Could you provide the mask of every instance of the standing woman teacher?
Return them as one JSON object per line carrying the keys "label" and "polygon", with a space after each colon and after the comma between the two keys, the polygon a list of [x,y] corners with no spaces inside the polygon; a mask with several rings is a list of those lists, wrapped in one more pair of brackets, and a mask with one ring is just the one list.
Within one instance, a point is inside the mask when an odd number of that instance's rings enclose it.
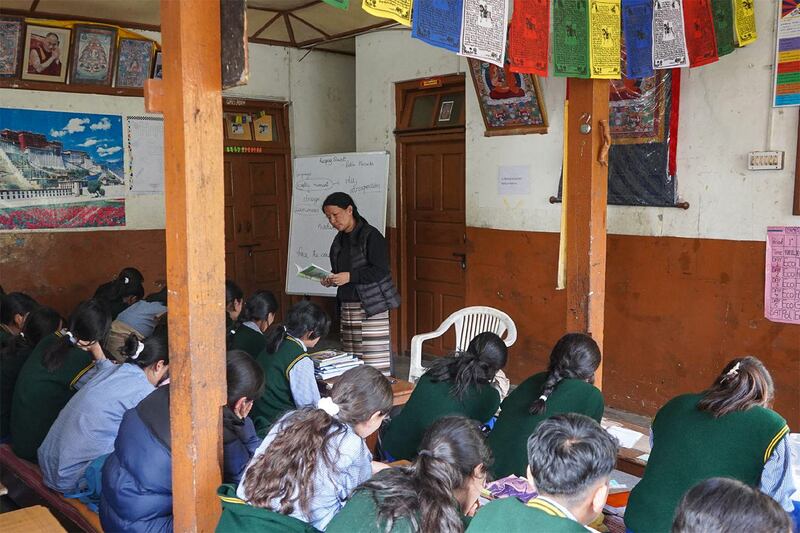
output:
{"label": "standing woman teacher", "polygon": [[352,198],[344,192],[334,192],[323,201],[323,211],[329,222],[338,232],[331,245],[330,260],[333,274],[320,282],[326,287],[337,286],[337,299],[340,306],[340,322],[341,340],[346,351],[356,354],[366,363],[376,368],[386,375],[390,373],[391,365],[389,310],[400,306],[400,297],[392,281],[389,266],[387,245],[384,236],[361,216]]}

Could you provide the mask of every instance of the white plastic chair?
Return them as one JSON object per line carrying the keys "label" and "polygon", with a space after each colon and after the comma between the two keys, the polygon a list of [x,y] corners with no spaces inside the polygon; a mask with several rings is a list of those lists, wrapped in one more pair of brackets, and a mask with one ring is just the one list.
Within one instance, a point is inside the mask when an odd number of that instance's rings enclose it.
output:
{"label": "white plastic chair", "polygon": [[432,332],[415,335],[411,341],[409,381],[416,382],[426,369],[422,364],[422,345],[424,341],[440,337],[446,333],[451,326],[455,326],[456,344],[456,350],[465,351],[473,338],[477,335],[484,332],[493,332],[502,338],[505,332],[504,342],[508,348],[513,345],[517,337],[517,330],[515,324],[508,314],[491,307],[481,306],[472,306],[456,311],[446,318],[438,328]]}

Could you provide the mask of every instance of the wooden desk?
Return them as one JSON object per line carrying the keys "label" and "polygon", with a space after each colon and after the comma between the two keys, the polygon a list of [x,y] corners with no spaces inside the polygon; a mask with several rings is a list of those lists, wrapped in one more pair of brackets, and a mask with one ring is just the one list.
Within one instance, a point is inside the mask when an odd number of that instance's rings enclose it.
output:
{"label": "wooden desk", "polygon": [[14,511],[0,514],[0,529],[5,533],[58,533],[66,531],[46,507],[39,505],[25,508]]}

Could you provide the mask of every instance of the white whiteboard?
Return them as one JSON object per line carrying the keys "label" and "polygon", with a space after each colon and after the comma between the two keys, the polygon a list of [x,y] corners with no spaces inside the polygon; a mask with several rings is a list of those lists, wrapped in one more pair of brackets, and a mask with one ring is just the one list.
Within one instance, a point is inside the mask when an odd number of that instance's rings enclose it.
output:
{"label": "white whiteboard", "polygon": [[164,168],[163,157],[164,153],[163,132],[163,119],[158,117],[140,116],[128,116],[127,120],[129,153],[129,167],[128,172],[129,188],[133,194],[156,194],[164,192]]}
{"label": "white whiteboard", "polygon": [[318,282],[300,278],[296,274],[298,265],[303,268],[313,263],[330,271],[329,249],[337,232],[328,222],[321,209],[323,200],[330,194],[339,191],[347,193],[353,198],[360,213],[369,223],[385,234],[389,154],[385,152],[366,152],[319,155],[295,158],[293,165],[293,185],[286,283],[286,292],[290,294],[336,296],[336,287],[326,288]]}

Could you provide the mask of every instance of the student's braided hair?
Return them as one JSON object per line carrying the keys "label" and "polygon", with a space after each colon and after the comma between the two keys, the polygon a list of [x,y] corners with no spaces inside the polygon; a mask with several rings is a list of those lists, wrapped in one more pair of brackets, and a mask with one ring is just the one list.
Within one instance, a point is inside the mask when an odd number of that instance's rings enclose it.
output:
{"label": "student's braided hair", "polygon": [[370,492],[378,511],[378,523],[385,523],[385,531],[390,532],[397,521],[405,519],[411,522],[414,530],[423,533],[460,533],[464,531],[462,517],[466,509],[461,509],[455,494],[468,483],[476,468],[485,473],[492,462],[492,455],[477,422],[460,416],[449,416],[438,419],[427,429],[422,439],[417,457],[410,466],[383,470],[356,490]]}
{"label": "student's braided hair", "polygon": [[569,333],[560,338],[551,352],[547,375],[540,396],[533,401],[529,409],[530,414],[544,414],[546,407],[546,402],[549,397],[563,379],[578,379],[593,383],[594,379],[594,374],[600,363],[601,359],[600,349],[595,341],[588,335],[580,333]]}
{"label": "student's braided hair", "polygon": [[465,352],[457,353],[445,358],[437,360],[427,372],[434,382],[440,382],[445,381],[451,383],[451,393],[460,400],[472,388],[489,384],[494,378],[498,370],[504,367],[507,361],[507,347],[499,336],[491,332],[484,332],[474,337]]}

